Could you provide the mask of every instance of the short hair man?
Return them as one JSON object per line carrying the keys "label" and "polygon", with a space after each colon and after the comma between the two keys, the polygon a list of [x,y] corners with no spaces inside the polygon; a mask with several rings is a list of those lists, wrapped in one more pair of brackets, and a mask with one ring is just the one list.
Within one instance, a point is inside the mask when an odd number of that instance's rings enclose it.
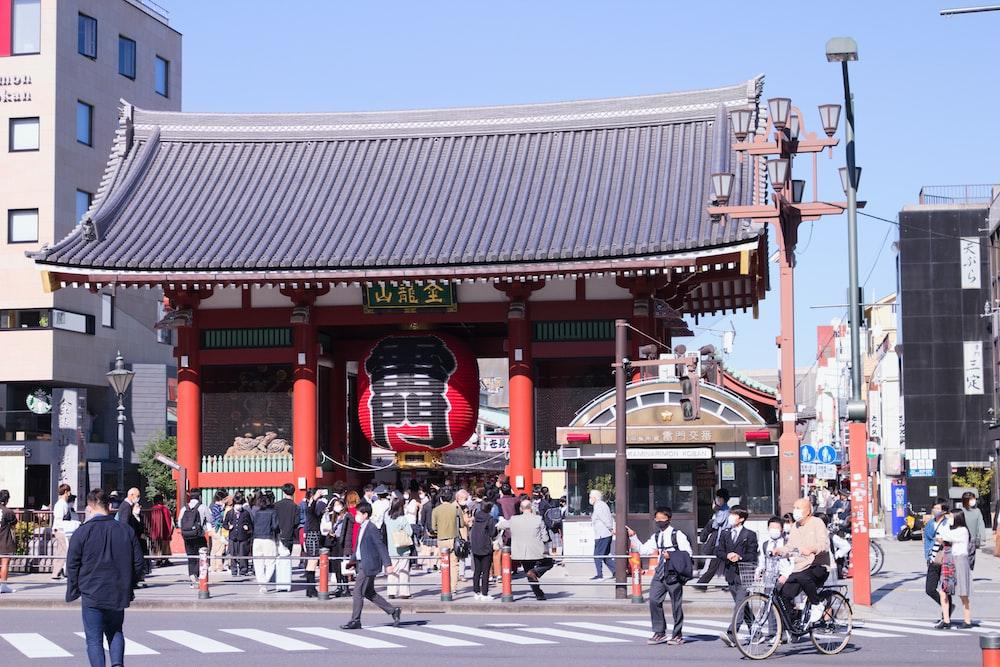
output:
{"label": "short hair man", "polygon": [[300,517],[299,509],[293,498],[295,491],[295,486],[291,483],[285,483],[282,487],[283,498],[275,503],[274,509],[277,517],[279,528],[279,538],[277,548],[278,559],[275,564],[275,580],[277,592],[286,592],[291,591],[292,568],[291,558],[293,545],[295,544]]}
{"label": "short hair man", "polygon": [[375,591],[375,578],[384,569],[391,575],[394,571],[387,547],[381,538],[378,530],[370,521],[372,510],[370,503],[361,501],[356,507],[355,519],[359,526],[358,535],[355,546],[349,557],[349,565],[355,568],[356,577],[353,593],[353,604],[351,620],[340,627],[345,630],[354,630],[361,629],[361,615],[365,599],[370,600],[392,617],[393,626],[399,626],[401,609],[391,605]]}
{"label": "short hair man", "polygon": [[91,519],[75,530],[69,545],[66,568],[67,578],[66,603],[80,598],[88,658],[92,667],[105,665],[104,638],[108,639],[112,665],[124,665],[125,642],[123,632],[124,611],[134,598],[133,589],[138,584],[143,568],[142,551],[134,531],[110,517],[107,498],[102,490],[98,489],[88,493],[87,502],[92,514]]}
{"label": "short hair man", "polygon": [[533,593],[538,600],[546,600],[545,594],[537,583],[540,577],[553,567],[553,561],[547,554],[546,544],[550,539],[541,517],[534,513],[531,499],[525,499],[520,502],[520,513],[514,516],[509,521],[503,520],[500,526],[509,525],[511,540],[511,558],[524,568]]}
{"label": "short hair man", "polygon": [[[721,531],[715,552],[716,558],[723,563],[725,577],[735,604],[739,605],[747,596],[748,592],[740,574],[739,564],[744,563],[756,565],[757,561],[758,540],[755,532],[743,526],[749,515],[747,508],[739,504],[730,509],[727,527]],[[722,641],[731,647],[735,647],[734,630],[738,630],[741,623],[737,619],[735,627],[730,627],[727,633],[722,636]],[[744,621],[751,625],[753,621],[752,615],[745,615]]]}
{"label": "short hair man", "polygon": [[[702,555],[714,555],[718,542],[720,533],[726,526],[729,519],[729,509],[728,502],[731,496],[727,488],[720,488],[714,493],[713,509],[713,515],[701,532]],[[697,583],[702,584],[707,584],[715,577],[722,564],[720,560],[716,558],[706,560],[705,568]],[[703,586],[698,589],[703,592],[707,591],[707,587]]]}
{"label": "short hair man", "polygon": [[[679,645],[684,643],[682,631],[684,617],[682,605],[683,589],[686,580],[679,573],[689,571],[692,563],[692,549],[687,535],[671,526],[672,510],[668,507],[660,507],[653,513],[657,530],[646,542],[640,543],[634,530],[627,528],[631,548],[646,557],[658,552],[660,559],[650,584],[649,599],[650,611],[653,634],[646,644],[664,644]],[[666,623],[662,605],[668,595],[672,606],[673,629],[672,636],[668,638],[666,634]]]}

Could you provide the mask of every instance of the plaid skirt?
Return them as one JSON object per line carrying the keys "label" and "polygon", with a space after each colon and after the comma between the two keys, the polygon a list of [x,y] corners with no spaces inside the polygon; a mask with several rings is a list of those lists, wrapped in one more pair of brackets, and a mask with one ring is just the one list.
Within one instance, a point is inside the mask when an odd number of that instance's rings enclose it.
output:
{"label": "plaid skirt", "polygon": [[317,531],[309,531],[305,533],[304,544],[304,551],[305,555],[311,558],[316,558],[319,556],[319,552],[321,545],[321,533]]}

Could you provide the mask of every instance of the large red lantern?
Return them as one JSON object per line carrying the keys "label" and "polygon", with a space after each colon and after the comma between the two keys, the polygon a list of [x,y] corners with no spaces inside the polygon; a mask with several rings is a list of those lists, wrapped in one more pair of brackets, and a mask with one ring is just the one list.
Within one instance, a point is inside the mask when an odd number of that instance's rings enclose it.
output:
{"label": "large red lantern", "polygon": [[479,397],[479,378],[477,361],[468,346],[462,341],[449,335],[432,332],[415,332],[388,336],[376,342],[361,359],[358,372],[359,418],[365,436],[375,445],[398,452],[442,452],[464,445],[475,432],[478,417]]}

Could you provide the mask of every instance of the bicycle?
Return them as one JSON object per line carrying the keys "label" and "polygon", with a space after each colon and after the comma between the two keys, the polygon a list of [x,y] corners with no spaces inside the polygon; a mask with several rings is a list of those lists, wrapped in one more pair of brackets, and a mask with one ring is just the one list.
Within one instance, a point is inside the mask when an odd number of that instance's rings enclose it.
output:
{"label": "bicycle", "polygon": [[786,603],[778,593],[778,557],[767,557],[763,570],[759,571],[753,563],[739,563],[740,577],[750,594],[734,609],[731,627],[737,648],[743,656],[757,661],[773,656],[787,631],[793,643],[808,634],[815,648],[823,654],[834,655],[841,652],[850,640],[853,628],[853,611],[844,593],[846,585],[821,586],[818,590],[824,610],[820,620],[815,623],[809,624],[811,605],[807,602],[801,612],[797,608],[786,609]]}
{"label": "bicycle", "polygon": [[[828,527],[831,537],[835,535],[847,541],[851,548],[845,556],[842,570],[838,567],[838,576],[843,579],[845,571],[850,568],[853,551],[853,542],[850,521],[841,521],[833,518]],[[880,573],[884,567],[885,557],[883,547],[873,539],[869,539],[869,553],[870,575],[874,576]]]}

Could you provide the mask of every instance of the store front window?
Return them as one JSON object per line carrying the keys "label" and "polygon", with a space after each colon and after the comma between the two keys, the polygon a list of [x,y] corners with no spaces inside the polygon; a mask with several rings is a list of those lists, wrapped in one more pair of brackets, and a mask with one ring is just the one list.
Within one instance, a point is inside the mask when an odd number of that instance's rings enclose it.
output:
{"label": "store front window", "polygon": [[776,472],[775,467],[776,459],[770,458],[746,459],[723,460],[719,462],[720,470],[720,486],[728,490],[732,498],[738,498],[740,503],[748,508],[754,520],[766,520],[777,511],[775,485]]}

